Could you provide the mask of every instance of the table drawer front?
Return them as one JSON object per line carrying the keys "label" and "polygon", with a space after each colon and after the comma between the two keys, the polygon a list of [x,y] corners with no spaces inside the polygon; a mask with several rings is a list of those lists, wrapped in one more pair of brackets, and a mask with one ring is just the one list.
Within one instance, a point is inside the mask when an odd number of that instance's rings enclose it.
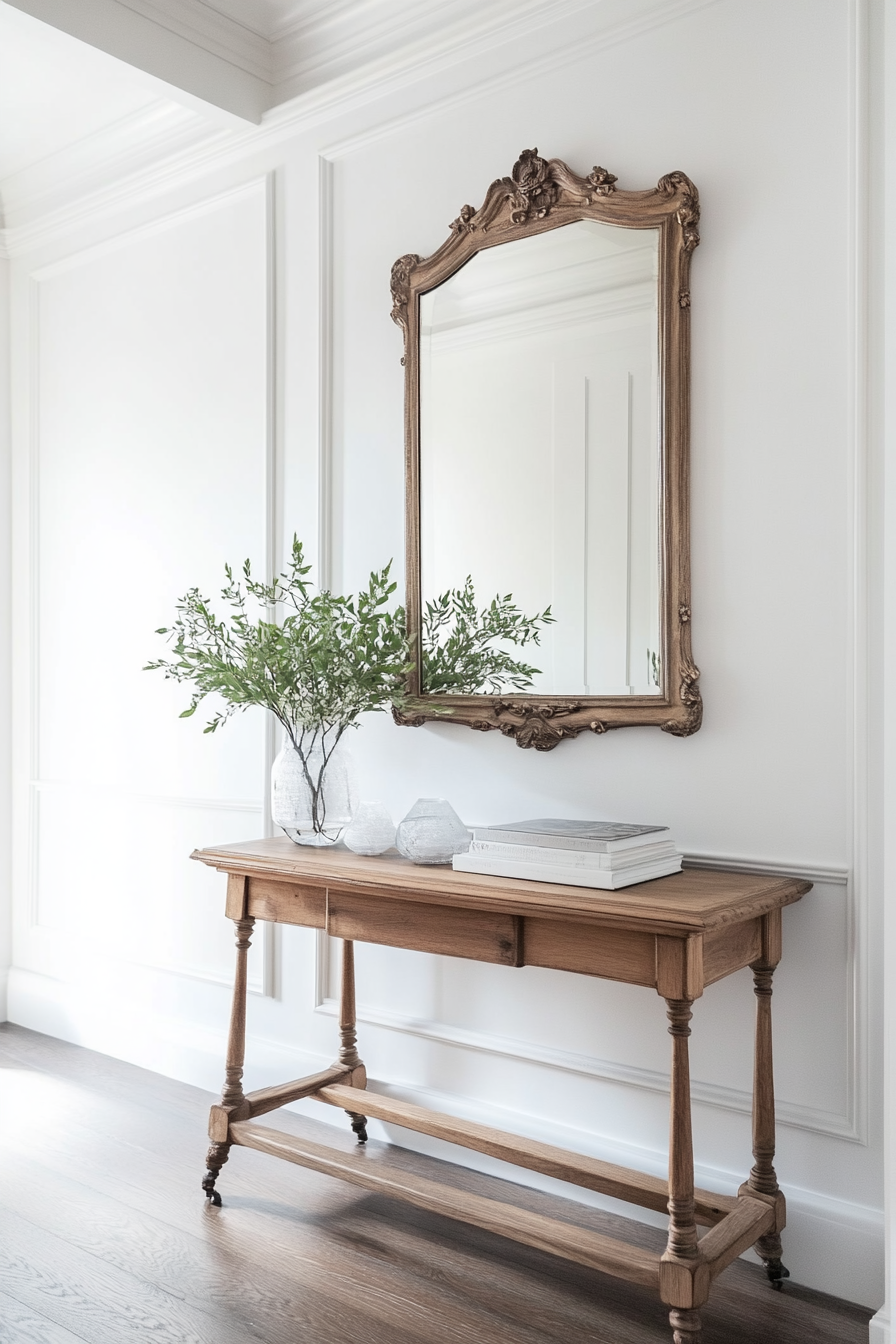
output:
{"label": "table drawer front", "polygon": [[647,986],[655,986],[657,978],[656,963],[656,941],[653,934],[544,919],[528,918],[525,922],[523,959],[525,964],[572,971]]}
{"label": "table drawer front", "polygon": [[416,902],[329,892],[327,908],[327,932],[334,936],[355,941],[375,943],[513,966],[519,965],[520,920],[514,916],[460,909],[447,909]]}
{"label": "table drawer front", "polygon": [[324,928],[326,923],[326,888],[314,887],[253,877],[249,879],[248,912],[251,917],[267,921],[313,927]]}

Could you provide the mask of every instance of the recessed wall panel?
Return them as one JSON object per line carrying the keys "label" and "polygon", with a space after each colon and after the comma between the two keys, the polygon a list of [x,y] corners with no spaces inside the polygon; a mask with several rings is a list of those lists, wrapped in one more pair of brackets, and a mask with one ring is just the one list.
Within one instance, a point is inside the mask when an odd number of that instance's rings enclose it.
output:
{"label": "recessed wall panel", "polygon": [[260,180],[204,208],[158,224],[43,273],[36,282],[34,491],[34,601],[33,918],[47,928],[69,931],[88,909],[112,956],[133,957],[215,978],[232,974],[231,936],[218,908],[197,893],[204,882],[187,859],[193,846],[262,833],[264,786],[264,715],[253,709],[211,735],[202,730],[217,705],[210,702],[189,719],[180,719],[191,691],[143,668],[171,648],[154,630],[171,624],[179,598],[195,584],[220,616],[225,561],[238,567],[246,557],[264,574],[268,509],[267,194]]}
{"label": "recessed wall panel", "polygon": [[37,503],[38,689],[38,776],[43,779],[85,781],[155,794],[242,798],[260,793],[261,711],[251,713],[214,737],[202,736],[203,714],[180,722],[190,693],[141,668],[167,647],[153,630],[171,624],[178,598],[194,584],[219,607],[224,562],[263,564],[265,550],[267,407],[265,190],[262,183],[213,209],[139,234],[39,281]]}

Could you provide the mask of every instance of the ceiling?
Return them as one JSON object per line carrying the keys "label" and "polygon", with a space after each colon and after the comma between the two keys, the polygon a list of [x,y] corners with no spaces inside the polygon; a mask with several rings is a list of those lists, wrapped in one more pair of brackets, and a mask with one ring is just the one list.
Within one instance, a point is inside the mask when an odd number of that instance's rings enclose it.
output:
{"label": "ceiling", "polygon": [[78,173],[85,146],[90,146],[95,157],[142,136],[187,129],[193,134],[257,122],[284,92],[276,84],[275,48],[288,32],[299,37],[309,66],[312,51],[321,52],[320,29],[329,33],[331,49],[335,27],[348,23],[354,31],[412,0],[80,0],[0,0],[0,207],[34,195],[34,186],[63,172]]}
{"label": "ceiling", "polygon": [[[540,25],[560,12],[619,7],[621,0],[457,0],[0,0],[0,8],[19,10],[168,84],[175,97],[187,95],[242,122],[260,122],[266,111],[375,62],[391,62],[404,52],[411,60],[424,59],[428,43],[444,41],[458,48],[485,32],[496,33],[520,23]],[[622,6],[640,9],[646,0],[627,0]]]}
{"label": "ceiling", "polygon": [[113,122],[147,108],[160,99],[157,84],[141,72],[4,4],[0,4],[0,181],[72,145]]}
{"label": "ceiling", "polygon": [[307,95],[339,100],[352,88],[420,75],[438,51],[450,62],[479,42],[487,49],[516,33],[536,30],[578,10],[605,23],[629,23],[633,12],[665,6],[668,0],[411,0],[0,0],[0,227],[5,231],[0,248],[18,247],[20,230],[100,188],[114,174],[124,176],[185,150],[251,127],[279,108],[278,117],[291,116]]}
{"label": "ceiling", "polygon": [[[414,65],[427,41],[440,33],[467,35],[464,23],[481,5],[480,0],[76,0],[0,0],[0,224],[8,247],[17,228],[60,207],[62,201],[89,193],[114,171],[126,173],[230,129],[245,129],[277,106],[362,69],[375,72],[394,60]],[[557,0],[489,0],[489,22],[500,24],[503,15],[548,8]]]}
{"label": "ceiling", "polygon": [[[168,84],[175,97],[185,94],[242,122],[260,122],[267,111],[318,86],[458,25],[463,40],[465,24],[500,26],[509,18],[552,8],[558,0],[474,0],[75,0],[3,0],[2,8],[19,10]],[[593,0],[571,0],[579,5]]]}

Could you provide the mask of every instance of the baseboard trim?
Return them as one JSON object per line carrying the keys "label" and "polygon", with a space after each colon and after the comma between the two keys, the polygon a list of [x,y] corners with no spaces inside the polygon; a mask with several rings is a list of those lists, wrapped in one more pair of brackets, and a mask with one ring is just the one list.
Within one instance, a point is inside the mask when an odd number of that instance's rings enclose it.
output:
{"label": "baseboard trim", "polygon": [[892,1335],[890,1314],[886,1308],[882,1308],[869,1322],[869,1344],[891,1344]]}

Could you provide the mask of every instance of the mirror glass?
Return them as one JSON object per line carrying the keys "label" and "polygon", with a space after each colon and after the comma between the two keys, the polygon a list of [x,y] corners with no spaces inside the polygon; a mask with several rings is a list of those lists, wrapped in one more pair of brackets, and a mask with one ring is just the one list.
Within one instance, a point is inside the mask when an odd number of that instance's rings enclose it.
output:
{"label": "mirror glass", "polygon": [[445,282],[419,296],[421,597],[424,606],[472,578],[479,607],[507,593],[526,616],[551,610],[537,645],[527,645],[521,656],[539,670],[532,678],[533,694],[569,696],[660,695],[662,685],[660,617],[661,591],[658,274],[659,228],[624,228],[594,220],[581,220],[479,251]]}

